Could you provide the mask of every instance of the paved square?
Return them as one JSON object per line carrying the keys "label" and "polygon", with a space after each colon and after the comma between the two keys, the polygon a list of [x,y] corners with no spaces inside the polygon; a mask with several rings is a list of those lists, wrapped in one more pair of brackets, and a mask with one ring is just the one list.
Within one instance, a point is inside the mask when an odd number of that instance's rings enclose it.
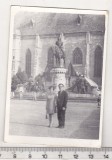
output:
{"label": "paved square", "polygon": [[10,130],[10,135],[26,136],[41,137],[56,137],[65,138],[86,139],[98,139],[99,137],[99,129],[100,113],[100,109],[98,108],[96,103],[84,103],[68,102],[66,114],[66,125],[64,129],[59,129],[55,127],[58,125],[57,117],[56,113],[53,118],[53,127],[51,128],[48,127],[48,119],[45,118],[46,114],[46,102],[44,101],[21,100],[11,100]]}

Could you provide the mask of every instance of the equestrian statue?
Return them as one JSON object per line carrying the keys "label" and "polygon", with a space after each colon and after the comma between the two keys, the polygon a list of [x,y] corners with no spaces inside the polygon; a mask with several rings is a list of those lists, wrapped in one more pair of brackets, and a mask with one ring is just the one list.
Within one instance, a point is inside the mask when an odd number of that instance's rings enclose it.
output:
{"label": "equestrian statue", "polygon": [[54,54],[55,60],[56,64],[55,62],[56,66],[57,67],[64,67],[65,65],[65,54],[62,40],[62,35],[60,35],[57,40],[55,44],[55,49]]}

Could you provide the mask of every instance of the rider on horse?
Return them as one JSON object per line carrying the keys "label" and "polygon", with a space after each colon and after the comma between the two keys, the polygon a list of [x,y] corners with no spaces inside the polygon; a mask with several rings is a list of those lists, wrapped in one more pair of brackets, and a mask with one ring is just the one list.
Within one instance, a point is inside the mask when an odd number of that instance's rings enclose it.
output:
{"label": "rider on horse", "polygon": [[62,43],[60,36],[56,42],[55,49],[55,55],[54,53],[56,60],[56,64],[59,64],[60,67],[60,60],[63,59],[65,65],[65,54],[63,48],[63,41]]}

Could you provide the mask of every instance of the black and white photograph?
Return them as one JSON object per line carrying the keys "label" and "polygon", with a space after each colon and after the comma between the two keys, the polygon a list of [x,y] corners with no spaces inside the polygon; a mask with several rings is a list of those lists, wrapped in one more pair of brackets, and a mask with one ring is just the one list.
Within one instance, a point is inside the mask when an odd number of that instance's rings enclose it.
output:
{"label": "black and white photograph", "polygon": [[9,52],[8,67],[7,86],[6,109],[5,134],[5,142],[34,144],[38,145],[61,146],[92,147],[100,147],[102,140],[102,128],[104,104],[103,102],[105,90],[106,47],[107,27],[107,12],[105,11],[84,10],[74,9],[51,8],[12,6],[11,9],[10,30],[9,39]]}

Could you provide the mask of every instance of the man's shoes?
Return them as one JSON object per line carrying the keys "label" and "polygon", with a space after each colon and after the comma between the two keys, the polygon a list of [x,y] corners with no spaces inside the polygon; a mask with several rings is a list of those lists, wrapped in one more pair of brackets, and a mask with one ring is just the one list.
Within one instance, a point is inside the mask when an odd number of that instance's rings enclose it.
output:
{"label": "man's shoes", "polygon": [[49,128],[53,127],[51,126],[53,125],[48,125]]}
{"label": "man's shoes", "polygon": [[60,126],[55,127],[58,128],[60,128]]}
{"label": "man's shoes", "polygon": [[63,127],[65,126],[60,126],[61,129],[65,128]]}
{"label": "man's shoes", "polygon": [[63,128],[65,127],[63,126],[58,126],[56,128],[64,129]]}
{"label": "man's shoes", "polygon": [[61,126],[60,125],[60,129],[63,129],[65,127]]}

